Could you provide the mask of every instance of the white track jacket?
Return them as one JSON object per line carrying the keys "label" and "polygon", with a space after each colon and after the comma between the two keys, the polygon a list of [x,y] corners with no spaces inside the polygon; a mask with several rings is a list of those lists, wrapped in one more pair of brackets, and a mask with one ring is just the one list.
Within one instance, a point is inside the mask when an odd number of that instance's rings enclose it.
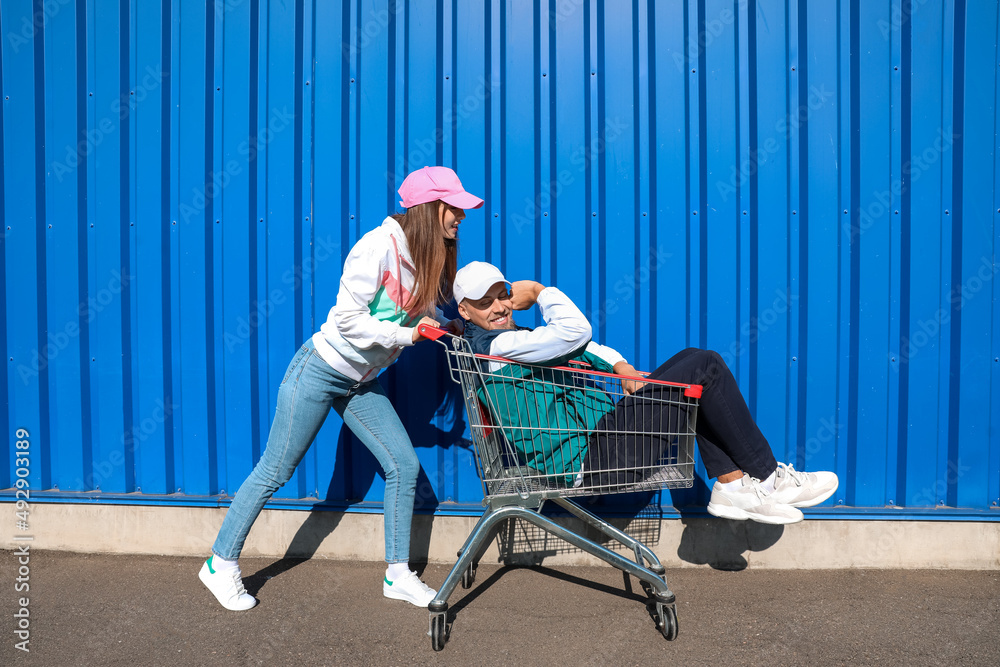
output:
{"label": "white track jacket", "polygon": [[354,245],[345,262],[336,304],[331,308],[327,320],[312,338],[317,352],[334,369],[346,376],[361,382],[373,379],[379,371],[393,363],[404,347],[412,345],[413,329],[410,325],[429,313],[408,313],[403,309],[415,285],[415,271],[403,230],[393,218],[387,217],[380,226],[368,232]]}

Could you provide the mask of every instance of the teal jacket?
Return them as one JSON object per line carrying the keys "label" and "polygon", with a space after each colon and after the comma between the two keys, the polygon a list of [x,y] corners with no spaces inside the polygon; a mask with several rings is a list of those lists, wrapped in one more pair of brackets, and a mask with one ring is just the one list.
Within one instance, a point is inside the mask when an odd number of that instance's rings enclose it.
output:
{"label": "teal jacket", "polygon": [[[583,361],[599,371],[612,372],[612,366],[603,359],[587,351],[585,343],[571,353],[544,362],[542,367],[508,363],[492,373],[484,373],[484,387],[479,390],[479,398],[488,408],[508,440],[523,458],[524,465],[549,475],[566,475],[561,481],[571,487],[589,445],[589,435],[603,416],[614,408],[614,403],[604,391],[592,386],[583,386],[571,373],[550,368],[565,365],[570,360]],[[487,331],[468,321],[464,334],[476,354],[491,354],[491,341],[507,331]]]}

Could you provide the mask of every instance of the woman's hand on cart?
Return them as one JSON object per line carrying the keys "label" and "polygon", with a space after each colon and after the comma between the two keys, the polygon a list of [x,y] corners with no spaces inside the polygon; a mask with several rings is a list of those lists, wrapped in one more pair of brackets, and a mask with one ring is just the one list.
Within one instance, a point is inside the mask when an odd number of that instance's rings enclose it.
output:
{"label": "woman's hand on cart", "polygon": [[528,280],[520,280],[512,283],[510,291],[511,293],[512,309],[517,310],[527,310],[535,304],[541,291],[546,287],[536,281]]}
{"label": "woman's hand on cart", "polygon": [[420,342],[425,340],[429,340],[429,338],[421,334],[420,327],[423,325],[439,328],[441,326],[439,322],[433,318],[425,316],[418,321],[413,330],[412,339],[414,343]]}
{"label": "woman's hand on cart", "polygon": [[445,333],[450,335],[459,337],[463,335],[464,331],[464,321],[460,318],[456,318],[446,323],[442,326],[434,319],[430,317],[424,317],[414,326],[413,340],[415,343],[425,340],[436,340]]}
{"label": "woman's hand on cart", "polygon": [[[632,365],[625,361],[619,361],[614,365],[613,370],[615,374],[629,377],[644,378],[645,374],[635,369]],[[623,391],[630,396],[647,383],[636,380],[630,380],[622,379],[621,382]]]}

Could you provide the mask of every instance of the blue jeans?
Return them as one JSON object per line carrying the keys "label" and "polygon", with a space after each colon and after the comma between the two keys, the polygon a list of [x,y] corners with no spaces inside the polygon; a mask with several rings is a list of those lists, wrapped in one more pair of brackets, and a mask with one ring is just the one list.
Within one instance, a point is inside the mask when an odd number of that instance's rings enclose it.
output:
{"label": "blue jeans", "polygon": [[301,347],[290,364],[279,389],[275,416],[264,453],[250,475],[238,491],[226,515],[212,551],[224,559],[237,559],[253,524],[267,500],[288,481],[320,429],[332,407],[381,464],[386,476],[384,511],[386,561],[390,563],[408,562],[411,524],[419,462],[410,440],[392,405],[376,380],[360,384],[337,372],[319,356],[310,340]]}

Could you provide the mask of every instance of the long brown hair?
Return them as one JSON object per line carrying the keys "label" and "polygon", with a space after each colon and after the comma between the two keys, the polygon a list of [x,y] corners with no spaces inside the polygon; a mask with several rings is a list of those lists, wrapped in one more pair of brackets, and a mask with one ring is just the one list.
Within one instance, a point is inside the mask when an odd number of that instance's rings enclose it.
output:
{"label": "long brown hair", "polygon": [[404,307],[407,312],[414,314],[424,313],[433,306],[445,302],[451,298],[457,267],[457,240],[444,238],[439,215],[439,208],[443,202],[436,200],[407,208],[406,214],[396,214],[392,216],[400,225],[405,235],[408,248],[416,270],[416,286]]}

